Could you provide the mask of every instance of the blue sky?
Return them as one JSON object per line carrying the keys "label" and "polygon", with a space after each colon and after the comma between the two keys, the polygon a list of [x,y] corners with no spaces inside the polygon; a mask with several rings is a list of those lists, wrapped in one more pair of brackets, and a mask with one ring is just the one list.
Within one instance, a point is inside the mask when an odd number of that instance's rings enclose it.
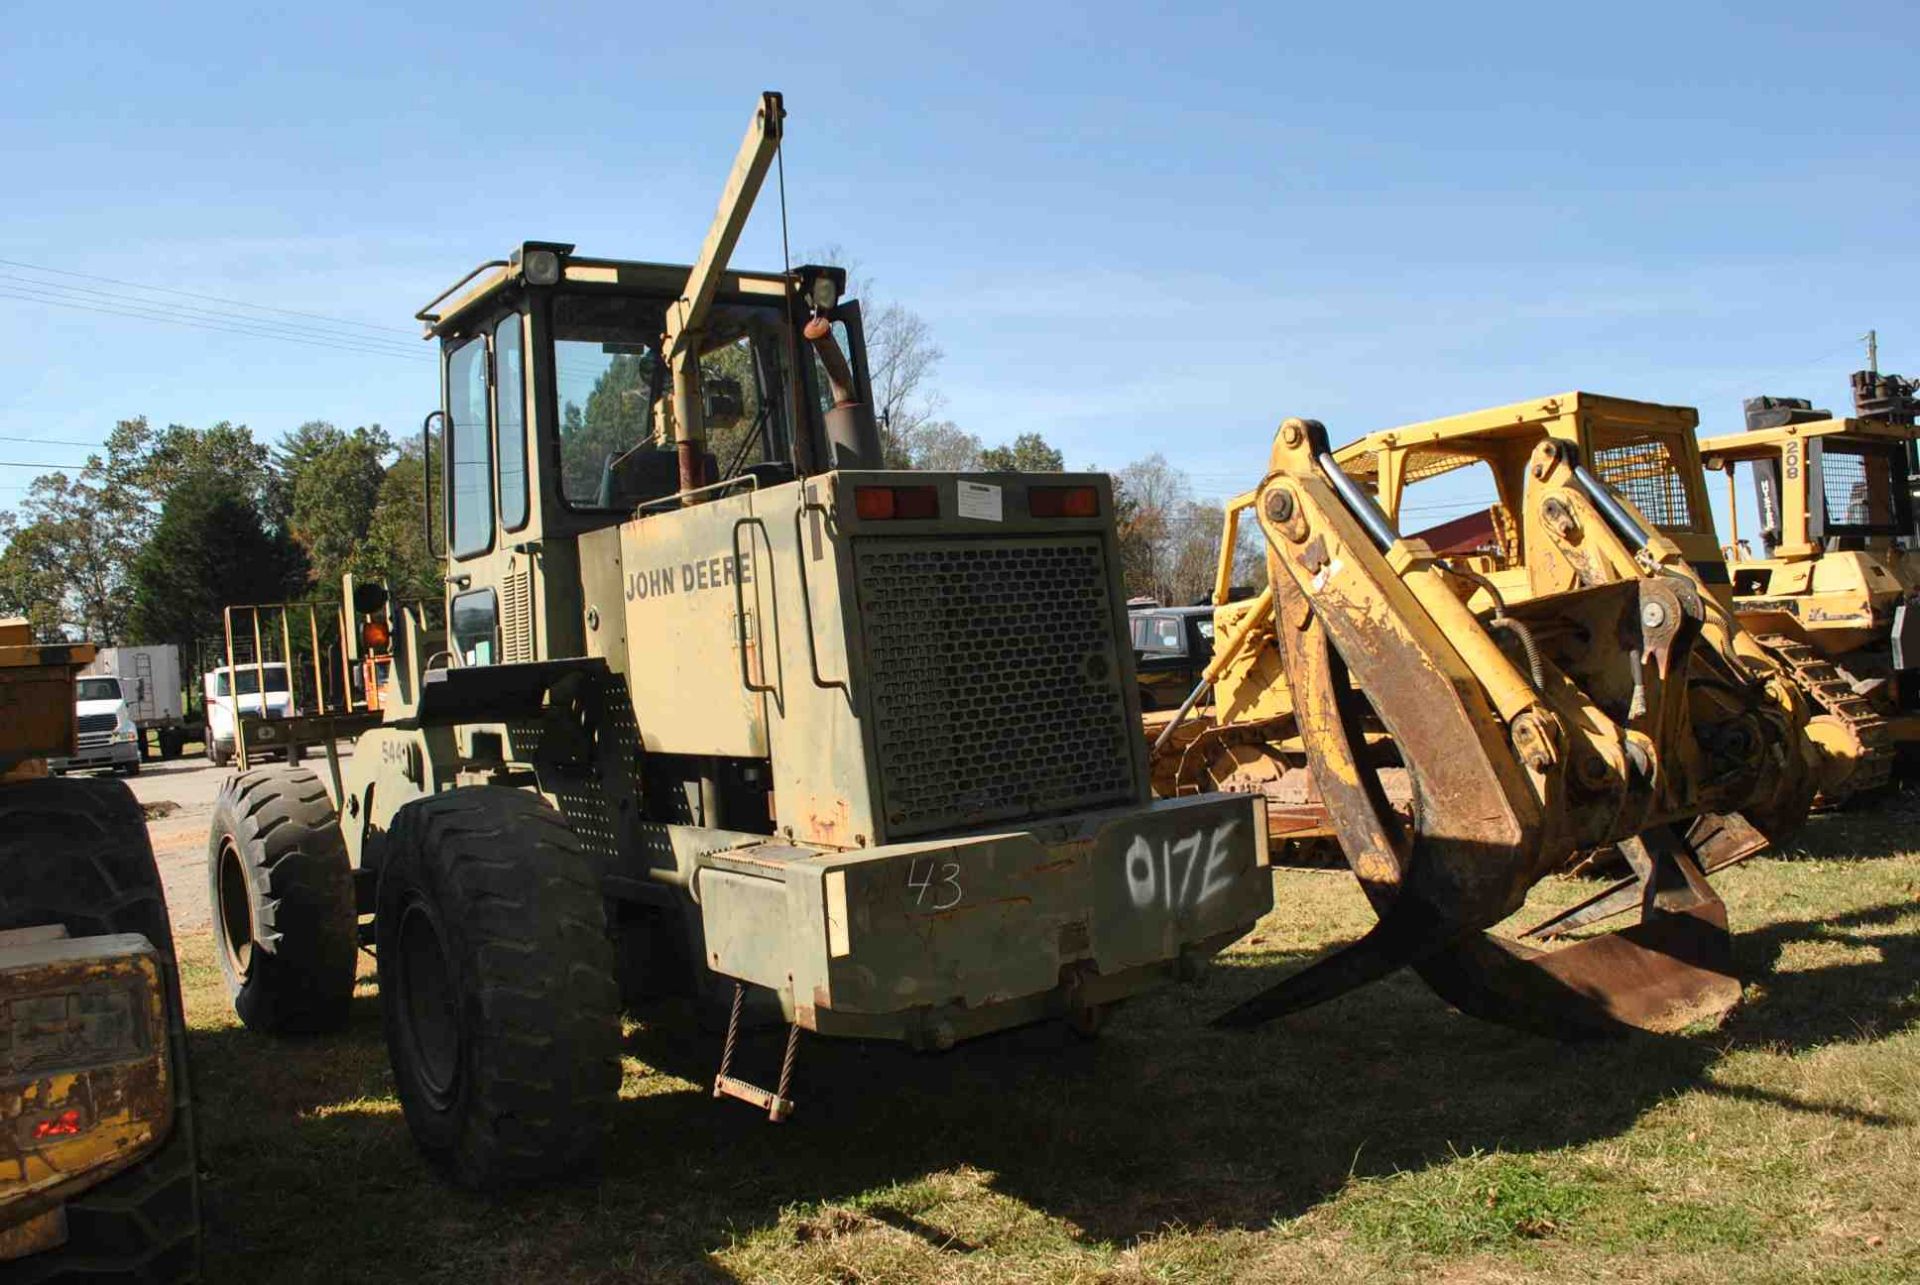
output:
{"label": "blue sky", "polygon": [[[1274,425],[1287,414],[1317,415],[1340,441],[1378,427],[1574,388],[1699,406],[1709,429],[1734,426],[1743,394],[1809,395],[1839,410],[1867,328],[1880,330],[1882,369],[1920,373],[1915,23],[1904,5],[1258,6],[1235,12],[1132,4],[839,6],[787,6],[306,6],[0,5],[8,91],[0,97],[0,259],[326,315],[345,344],[197,329],[20,299],[47,275],[0,263],[0,438],[0,459],[70,463],[123,416],[195,424],[233,418],[271,439],[310,418],[410,431],[436,396],[426,345],[410,348],[411,313],[465,269],[529,237],[572,241],[591,254],[673,260],[692,257],[758,89],[788,95],[787,185],[794,246],[844,245],[885,295],[923,314],[943,349],[944,414],[990,441],[1039,430],[1079,463],[1115,467],[1157,448],[1217,495],[1256,481]],[[738,261],[779,264],[777,202],[763,199]],[[65,277],[97,306],[126,307],[126,287]]]}

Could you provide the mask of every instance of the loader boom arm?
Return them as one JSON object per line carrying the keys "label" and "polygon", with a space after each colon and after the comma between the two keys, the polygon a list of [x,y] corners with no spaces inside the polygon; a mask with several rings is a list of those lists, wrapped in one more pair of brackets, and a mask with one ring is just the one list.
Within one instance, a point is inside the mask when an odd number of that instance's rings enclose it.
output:
{"label": "loader boom arm", "polygon": [[776,156],[783,133],[784,107],[781,94],[770,91],[764,93],[740,146],[714,216],[681,298],[669,310],[661,351],[671,370],[676,444],[682,492],[705,484],[700,460],[705,431],[699,376],[699,341],[720,284],[767,173]]}

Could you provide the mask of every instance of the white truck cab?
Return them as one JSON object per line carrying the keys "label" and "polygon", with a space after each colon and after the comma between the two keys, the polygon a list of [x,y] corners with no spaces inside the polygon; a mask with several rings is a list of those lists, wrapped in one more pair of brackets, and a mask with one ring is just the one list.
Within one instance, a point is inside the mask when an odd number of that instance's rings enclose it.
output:
{"label": "white truck cab", "polygon": [[231,669],[223,665],[202,675],[203,702],[206,715],[204,742],[208,759],[222,767],[234,756],[236,741],[236,713],[269,718],[287,718],[295,714],[288,667],[283,661],[260,664],[241,664]]}
{"label": "white truck cab", "polygon": [[141,762],[139,732],[120,679],[110,675],[79,676],[75,689],[77,736],[75,753],[67,757],[48,759],[49,770],[59,775],[71,771],[108,768],[125,775],[138,774]]}

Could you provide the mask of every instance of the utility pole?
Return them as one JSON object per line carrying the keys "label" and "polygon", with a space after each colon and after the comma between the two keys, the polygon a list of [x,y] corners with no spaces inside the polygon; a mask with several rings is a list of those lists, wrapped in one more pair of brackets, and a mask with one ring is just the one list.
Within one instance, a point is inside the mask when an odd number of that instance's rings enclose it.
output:
{"label": "utility pole", "polygon": [[1877,349],[1877,330],[1871,329],[1862,337],[1867,345],[1867,371],[1878,374]]}

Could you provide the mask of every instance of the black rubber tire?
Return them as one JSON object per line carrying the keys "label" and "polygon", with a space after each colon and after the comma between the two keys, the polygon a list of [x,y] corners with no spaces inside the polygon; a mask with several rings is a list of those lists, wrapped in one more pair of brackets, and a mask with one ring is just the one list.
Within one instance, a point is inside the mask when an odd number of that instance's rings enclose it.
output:
{"label": "black rubber tire", "polygon": [[351,867],[330,799],[319,777],[304,768],[279,766],[240,773],[226,780],[216,802],[208,847],[208,875],[217,959],[239,1017],[249,1028],[273,1034],[312,1034],[338,1029],[347,1022],[357,964],[358,934]]}
{"label": "black rubber tire", "polygon": [[222,750],[217,743],[209,727],[205,732],[205,750],[207,758],[217,767],[224,767],[230,762],[233,756],[231,750]]}
{"label": "black rubber tire", "polygon": [[67,1201],[68,1239],[62,1246],[3,1265],[8,1282],[183,1282],[197,1279],[200,1256],[200,1192],[185,1027],[167,910],[142,811],[124,785],[105,779],[42,779],[0,785],[0,930],[58,921],[75,937],[138,931],[152,942],[163,963],[175,1079],[175,1127],[165,1142],[144,1160]]}
{"label": "black rubber tire", "polygon": [[185,733],[181,731],[162,731],[159,735],[159,743],[160,757],[164,760],[176,760],[181,756],[185,740]]}
{"label": "black rubber tire", "polygon": [[557,811],[529,791],[482,786],[446,791],[407,805],[397,813],[385,844],[376,915],[376,944],[384,1026],[398,1093],[410,1130],[427,1157],[460,1186],[494,1189],[550,1180],[598,1165],[619,1087],[620,1002],[597,865]]}
{"label": "black rubber tire", "polygon": [[139,776],[142,765],[141,760],[135,760],[134,762],[115,766],[114,771],[115,775],[126,777]]}

